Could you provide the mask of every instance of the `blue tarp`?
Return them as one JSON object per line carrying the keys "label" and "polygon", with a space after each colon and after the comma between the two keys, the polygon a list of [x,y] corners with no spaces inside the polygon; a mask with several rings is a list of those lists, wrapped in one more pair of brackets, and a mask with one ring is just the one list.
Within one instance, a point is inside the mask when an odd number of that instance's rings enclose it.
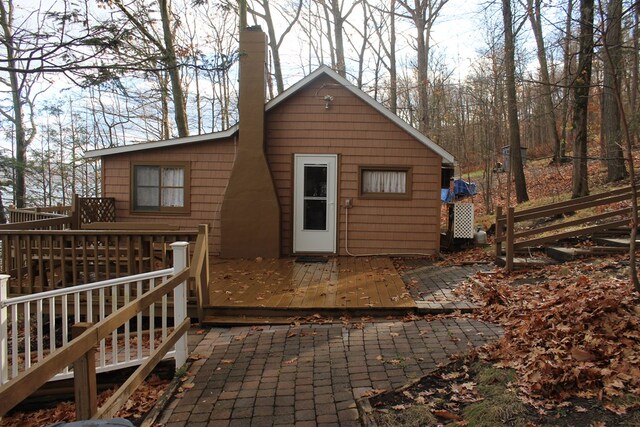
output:
{"label": "blue tarp", "polygon": [[453,202],[453,198],[454,198],[452,193],[449,189],[443,188],[445,189],[441,189],[441,201],[444,203],[449,203]]}
{"label": "blue tarp", "polygon": [[456,198],[461,198],[476,195],[476,184],[471,182],[467,182],[461,179],[455,179],[454,182],[454,193]]}

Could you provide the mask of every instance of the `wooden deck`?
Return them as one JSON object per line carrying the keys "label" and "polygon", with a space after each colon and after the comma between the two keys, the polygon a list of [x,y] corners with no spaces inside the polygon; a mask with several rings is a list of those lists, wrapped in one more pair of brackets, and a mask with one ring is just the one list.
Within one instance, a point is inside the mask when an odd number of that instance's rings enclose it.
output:
{"label": "wooden deck", "polygon": [[390,313],[403,313],[414,310],[416,306],[390,259],[382,257],[362,258],[329,258],[326,263],[298,263],[293,259],[263,260],[214,260],[211,265],[211,274],[209,290],[211,309],[219,314],[227,311],[236,315],[285,315],[292,316],[317,312]]}

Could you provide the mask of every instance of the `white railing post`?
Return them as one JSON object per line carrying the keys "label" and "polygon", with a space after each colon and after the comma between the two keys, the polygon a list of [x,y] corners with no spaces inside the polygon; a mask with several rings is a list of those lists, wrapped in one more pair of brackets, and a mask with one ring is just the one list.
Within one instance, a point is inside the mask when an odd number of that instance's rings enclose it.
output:
{"label": "white railing post", "polygon": [[[178,327],[186,318],[187,304],[187,285],[185,280],[173,290],[174,304],[174,328]],[[176,242],[169,245],[173,248],[174,271],[174,275],[187,267],[188,250],[189,242]],[[175,355],[176,369],[180,368],[186,363],[188,351],[187,335],[185,334],[176,342],[175,349]]]}
{"label": "white railing post", "polygon": [[[0,275],[0,384],[3,384],[8,381],[8,325],[7,308],[4,304],[8,297],[8,283],[9,275]],[[17,322],[17,319],[13,320]]]}

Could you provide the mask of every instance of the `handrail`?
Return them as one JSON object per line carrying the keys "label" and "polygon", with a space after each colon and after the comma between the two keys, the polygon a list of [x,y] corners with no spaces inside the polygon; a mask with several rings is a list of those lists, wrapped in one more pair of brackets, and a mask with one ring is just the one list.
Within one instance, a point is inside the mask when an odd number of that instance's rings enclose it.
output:
{"label": "handrail", "polygon": [[[0,418],[33,392],[44,384],[59,371],[71,364],[95,347],[103,339],[111,335],[113,331],[181,285],[189,278],[190,270],[183,261],[184,268],[155,288],[148,291],[135,300],[130,302],[101,321],[92,326],[78,337],[74,339],[67,345],[54,351],[44,360],[33,365],[30,370],[23,372],[4,385],[0,386]],[[185,331],[184,325],[189,319],[176,319],[180,324],[180,330]]]}
{"label": "handrail", "polygon": [[59,296],[75,293],[80,293],[85,291],[102,289],[120,284],[125,280],[129,282],[143,281],[169,275],[174,271],[171,267],[166,269],[151,271],[121,278],[116,278],[88,284],[78,285],[68,288],[63,288],[40,292],[36,294],[24,295],[13,297],[8,301],[0,301],[0,308],[7,307],[11,305],[15,305],[33,302],[41,299],[52,298]]}
{"label": "handrail", "polygon": [[47,219],[42,219],[26,221],[21,222],[4,224],[0,225],[0,230],[39,230],[46,229],[49,227],[58,227],[63,228],[66,226],[71,227],[72,222],[70,217],[57,215]]}

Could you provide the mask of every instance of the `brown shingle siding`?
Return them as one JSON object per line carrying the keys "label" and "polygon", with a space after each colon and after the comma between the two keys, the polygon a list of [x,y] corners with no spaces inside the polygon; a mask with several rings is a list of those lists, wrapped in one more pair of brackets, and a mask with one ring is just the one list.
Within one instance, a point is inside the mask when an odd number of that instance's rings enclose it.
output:
{"label": "brown shingle siding", "polygon": [[[162,149],[122,154],[103,158],[103,167],[105,175],[105,195],[116,198],[116,215],[118,221],[130,221],[135,222],[144,221],[174,224],[184,228],[194,228],[203,223],[210,224],[210,249],[213,254],[218,254],[220,249],[219,211],[227,181],[232,168],[235,150],[232,138],[228,139],[180,146],[168,147]],[[152,162],[181,161],[189,162],[190,166],[191,195],[190,214],[172,214],[134,213],[130,211],[130,184],[131,162],[137,161]]]}
{"label": "brown shingle siding", "polygon": [[[266,122],[267,152],[281,199],[282,233],[282,254],[292,254],[292,176],[293,154],[339,154],[338,201],[338,245],[340,254],[345,255],[345,213],[342,205],[345,198],[352,198],[354,206],[349,212],[349,250],[353,253],[366,252],[415,252],[435,254],[439,249],[440,209],[439,198],[441,158],[348,91],[331,84],[332,80],[325,78],[316,81],[268,113]],[[413,167],[413,191],[411,200],[367,200],[358,198],[358,167],[363,165],[404,165]],[[329,109],[325,111],[323,98],[327,93],[334,97]]]}

